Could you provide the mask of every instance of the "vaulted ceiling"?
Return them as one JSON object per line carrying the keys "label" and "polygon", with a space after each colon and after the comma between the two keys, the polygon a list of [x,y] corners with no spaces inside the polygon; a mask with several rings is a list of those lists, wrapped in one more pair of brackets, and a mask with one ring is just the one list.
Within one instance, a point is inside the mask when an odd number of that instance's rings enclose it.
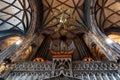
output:
{"label": "vaulted ceiling", "polygon": [[43,24],[42,26],[44,31],[43,32],[44,34],[48,34],[52,35],[53,40],[54,39],[58,38],[57,39],[62,35],[65,34],[61,31],[56,32],[54,31],[59,25],[60,27],[59,22],[59,18],[61,17],[62,13],[60,10],[64,10],[66,16],[67,14],[67,16],[70,14],[66,13],[70,10],[72,11],[70,13],[71,15],[76,17],[75,23],[68,20],[70,23],[74,23],[75,29],[67,32],[66,36],[70,39],[75,37],[76,34],[83,33],[86,28],[85,25],[84,21],[84,17],[83,8],[84,0],[42,0],[43,4]]}
{"label": "vaulted ceiling", "polygon": [[[54,24],[54,25],[50,22],[53,22],[57,20],[57,17],[61,15],[62,14],[58,12],[60,11],[59,8],[64,8],[64,10],[66,10],[71,9],[72,11],[71,10],[72,15],[75,15],[77,19],[76,22],[75,26],[77,27],[81,27],[85,25],[84,22],[83,5],[84,1],[84,0],[43,0],[44,12],[43,24],[44,28],[48,28],[57,26],[59,24]],[[59,13],[54,15],[54,13],[57,13],[57,12]]]}
{"label": "vaulted ceiling", "polygon": [[7,30],[17,30],[24,33],[27,32],[27,31],[29,28],[31,21],[31,8],[30,4],[28,0],[1,0],[0,3],[0,31]]}
{"label": "vaulted ceiling", "polygon": [[113,31],[114,32],[118,32],[119,34],[120,30],[120,1],[118,0],[111,0],[113,1],[109,0],[97,0],[94,8],[95,14],[95,19],[97,23],[97,24],[100,28],[100,29],[104,31],[108,34]]}
{"label": "vaulted ceiling", "polygon": [[[71,10],[73,11],[71,12],[73,16],[77,16],[75,17],[77,18],[74,26],[78,29],[79,29],[79,31],[75,31],[75,32],[79,32],[78,33],[86,31],[88,28],[85,23],[87,22],[85,20],[86,16],[84,12],[86,11],[85,8],[86,7],[88,6],[86,5],[85,4],[85,0],[44,0],[42,1],[43,5],[43,23],[42,27],[47,30],[48,28],[47,34],[50,34],[52,30],[53,33],[54,28],[59,25],[58,24],[57,22],[59,15],[60,17],[61,13],[59,13],[59,9],[60,7],[64,8],[64,10],[72,9]],[[95,20],[97,25],[101,30],[102,31],[106,33],[104,34],[109,34],[113,32],[118,33],[120,32],[120,18],[119,20],[120,16],[120,10],[119,5],[120,7],[120,1],[118,0],[97,0],[96,2],[92,1],[96,4],[91,6],[91,12],[94,12],[91,14],[94,14],[94,20]]]}
{"label": "vaulted ceiling", "polygon": [[[86,15],[83,13],[86,11],[85,8],[88,5],[85,5],[85,1],[88,1],[86,0],[39,0],[35,0],[37,7],[38,12],[43,13],[43,15],[38,15],[41,19],[42,24],[42,28],[47,30],[48,28],[48,31],[55,29],[51,27],[55,27],[59,24],[57,22],[55,25],[55,23],[58,18],[61,14],[57,12],[59,12],[59,8],[61,7],[65,10],[71,9],[72,12],[70,13],[73,15],[77,18],[74,26],[78,29],[79,29],[78,34],[80,30],[80,32],[84,32],[87,28],[86,24],[84,23],[86,22],[85,19]],[[28,30],[31,22],[32,15],[33,15],[31,11],[32,10],[31,7],[33,5],[29,3],[32,1],[25,0],[27,1],[21,0],[10,0],[12,1],[6,0],[1,0],[0,3],[0,30],[16,29],[19,30],[23,32]],[[107,31],[108,33],[112,31],[115,32],[119,32],[120,20],[120,7],[119,9],[120,1],[118,0],[100,0],[94,1],[94,0],[92,1],[96,4],[91,6],[91,10],[93,10],[93,14],[95,14],[95,18],[96,23],[100,29],[106,32]],[[58,13],[59,14],[54,14],[54,13]],[[37,27],[38,28],[41,26]],[[52,24],[53,22],[54,24]]]}

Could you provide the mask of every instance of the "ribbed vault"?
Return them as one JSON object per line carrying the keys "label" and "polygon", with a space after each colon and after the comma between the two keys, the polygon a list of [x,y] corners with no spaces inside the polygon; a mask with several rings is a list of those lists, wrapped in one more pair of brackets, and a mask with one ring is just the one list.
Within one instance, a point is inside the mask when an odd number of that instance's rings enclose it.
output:
{"label": "ribbed vault", "polygon": [[43,3],[44,14],[43,19],[43,28],[46,29],[50,29],[51,30],[52,29],[53,30],[52,26],[53,27],[59,26],[58,25],[58,18],[61,14],[60,12],[59,14],[59,9],[62,8],[65,10],[66,10],[70,9],[72,12],[71,11],[72,15],[76,16],[77,20],[76,18],[76,22],[74,26],[78,28],[82,31],[84,31],[86,29],[84,21],[84,17],[83,8],[84,0],[44,0],[42,1]]}
{"label": "ribbed vault", "polygon": [[0,3],[0,11],[1,9],[0,14],[0,30],[6,30],[11,29],[18,30],[25,33],[28,29],[30,25],[31,21],[32,12],[31,11],[31,7],[29,1],[30,0],[24,0],[26,1],[22,0],[1,0]]}
{"label": "ribbed vault", "polygon": [[101,30],[106,32],[107,34],[113,32],[120,32],[120,29],[119,31],[120,27],[120,6],[119,8],[120,4],[120,1],[118,0],[111,0],[113,1],[109,0],[97,0],[94,8],[95,10],[95,19],[97,23],[97,24]]}

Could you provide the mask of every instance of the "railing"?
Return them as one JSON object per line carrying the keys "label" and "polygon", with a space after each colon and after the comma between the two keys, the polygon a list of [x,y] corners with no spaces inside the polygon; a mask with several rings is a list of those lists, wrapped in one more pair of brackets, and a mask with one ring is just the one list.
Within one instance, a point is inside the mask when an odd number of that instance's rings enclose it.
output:
{"label": "railing", "polygon": [[[50,78],[54,77],[59,76],[62,74],[65,76],[74,78],[84,80],[119,80],[120,78],[120,73],[118,71],[119,69],[118,64],[117,64],[114,62],[106,62],[96,61],[90,62],[76,61],[78,62],[73,62],[72,67],[72,75],[70,75],[70,70],[66,69],[60,69],[62,70],[58,69],[52,70],[52,64],[53,66],[52,62],[18,62],[13,65],[15,65],[14,68],[11,73],[6,80],[14,79],[15,80],[19,80],[21,78],[23,80],[25,80],[29,78],[29,80],[33,80],[37,79],[41,80]],[[53,73],[54,70],[54,75]]]}
{"label": "railing", "polygon": [[14,67],[13,71],[25,71],[23,72],[29,71],[27,72],[32,71],[44,71],[42,72],[47,71],[51,71],[52,69],[52,63],[50,62],[17,62],[15,65],[15,69]]}
{"label": "railing", "polygon": [[120,78],[120,73],[118,71],[119,69],[118,64],[117,64],[114,62],[108,62],[110,61],[104,62],[98,61],[94,61],[92,62],[73,62],[73,71],[72,69],[73,73],[73,77],[81,80],[119,80]]}
{"label": "railing", "polygon": [[103,62],[99,61],[94,61],[86,62],[88,61],[84,61],[80,62],[73,62],[72,66],[73,64],[72,69],[75,70],[79,70],[83,72],[84,71],[85,72],[86,71],[90,71],[94,72],[94,71],[96,72],[99,71],[97,72],[102,71],[111,71],[112,69],[112,71],[116,70],[114,71],[118,70],[118,64],[117,64],[114,62],[107,61],[105,62],[101,61]]}

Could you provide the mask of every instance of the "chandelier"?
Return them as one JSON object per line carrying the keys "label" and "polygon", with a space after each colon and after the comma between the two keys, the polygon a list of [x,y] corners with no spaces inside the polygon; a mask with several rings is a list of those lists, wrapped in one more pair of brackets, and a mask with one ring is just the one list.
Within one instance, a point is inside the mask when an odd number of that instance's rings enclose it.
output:
{"label": "chandelier", "polygon": [[[56,32],[63,31],[61,32],[65,33],[68,31],[76,29],[75,28],[74,24],[75,26],[76,17],[73,15],[72,14],[73,10],[72,12],[72,9],[64,9],[63,7],[59,7],[58,11],[53,13],[53,15],[56,19],[57,24],[59,24],[55,27],[54,31]],[[56,17],[56,15],[57,15],[57,16]],[[54,22],[53,23],[54,25]]]}

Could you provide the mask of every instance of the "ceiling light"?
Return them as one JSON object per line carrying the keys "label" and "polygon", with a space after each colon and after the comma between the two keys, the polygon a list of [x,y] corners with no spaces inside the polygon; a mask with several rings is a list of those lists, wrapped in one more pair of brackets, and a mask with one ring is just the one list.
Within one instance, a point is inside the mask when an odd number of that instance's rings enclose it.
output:
{"label": "ceiling light", "polygon": [[21,44],[22,40],[19,40],[16,42],[16,46],[17,45]]}
{"label": "ceiling light", "polygon": [[[61,31],[64,33],[65,33],[70,30],[74,30],[75,29],[75,25],[74,27],[76,20],[76,19],[75,15],[72,14],[72,10],[70,9],[65,9],[61,7],[57,10],[59,11],[57,12],[52,13],[55,14],[55,13],[60,15],[59,16],[53,15],[58,19],[56,20],[58,24],[54,31],[56,32]],[[53,24],[56,24],[56,22],[53,22]]]}
{"label": "ceiling light", "polygon": [[106,43],[111,44],[114,42],[109,38],[107,38],[106,41]]}

